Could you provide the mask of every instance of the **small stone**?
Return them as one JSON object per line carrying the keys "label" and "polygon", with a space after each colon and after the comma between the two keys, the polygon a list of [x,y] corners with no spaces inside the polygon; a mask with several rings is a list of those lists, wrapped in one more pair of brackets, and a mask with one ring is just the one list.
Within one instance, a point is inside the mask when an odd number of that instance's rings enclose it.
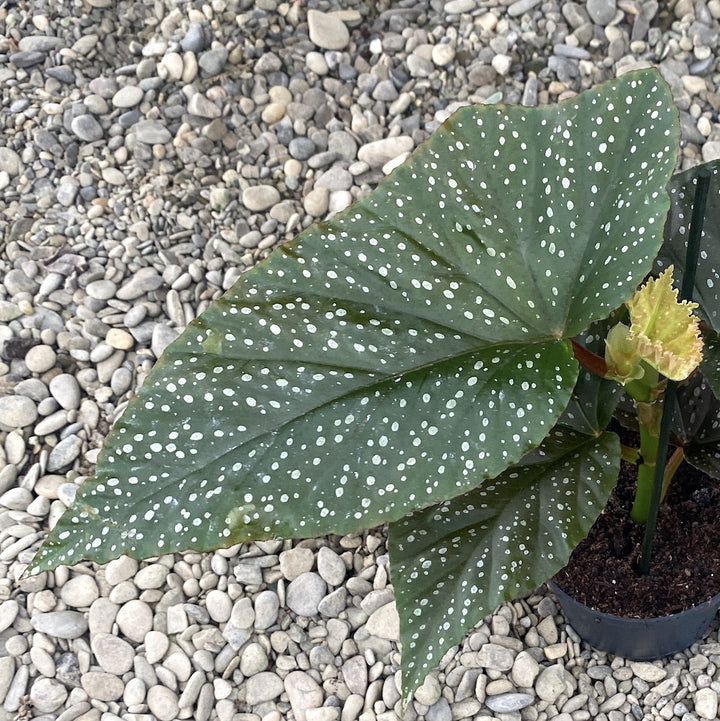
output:
{"label": "small stone", "polygon": [[307,194],[303,200],[303,208],[308,215],[318,218],[325,216],[328,210],[329,198],[330,193],[328,189],[324,187],[320,187],[316,186]]}
{"label": "small stone", "polygon": [[114,586],[124,581],[133,577],[137,571],[138,566],[138,562],[134,559],[124,555],[115,560],[110,561],[105,568],[105,579],[110,586]]}
{"label": "small stone", "polygon": [[172,139],[172,135],[160,121],[150,120],[144,120],[135,124],[132,129],[135,134],[138,141],[144,143],[151,145],[168,143]]}
{"label": "small stone", "polygon": [[88,142],[94,142],[103,138],[104,134],[103,128],[93,115],[87,114],[76,116],[71,122],[71,131],[81,140]]}
{"label": "small stone", "polygon": [[308,572],[312,569],[314,562],[313,552],[309,548],[303,547],[296,547],[282,552],[279,556],[279,562],[280,570],[284,577],[289,581],[293,581],[302,574]]}
{"label": "small stone", "polygon": [[68,696],[68,692],[62,684],[53,679],[41,677],[34,681],[30,689],[29,696],[35,712],[42,714],[50,714],[59,709],[65,702]]}
{"label": "small stone", "polygon": [[251,706],[270,701],[278,697],[283,693],[284,687],[282,679],[274,673],[270,671],[264,671],[248,678],[245,682],[246,703]]}
{"label": "small stone", "polygon": [[158,323],[153,328],[151,342],[151,350],[157,359],[159,358],[167,347],[171,343],[178,337],[179,333],[177,329],[168,327],[165,323]]}
{"label": "small stone", "polygon": [[255,212],[261,212],[271,207],[279,202],[280,198],[280,193],[275,187],[268,185],[260,185],[258,186],[250,186],[243,191],[242,202],[248,210]]}
{"label": "small stone", "polygon": [[396,606],[396,602],[393,601],[381,606],[372,612],[365,625],[367,631],[370,635],[375,636],[392,641],[399,641],[399,617]]}
{"label": "small stone", "polygon": [[167,636],[163,632],[151,630],[147,633],[144,639],[145,653],[148,663],[154,664],[160,661],[165,655],[169,648],[170,642]]}
{"label": "small stone", "polygon": [[540,0],[517,0],[508,7],[507,13],[511,17],[518,17],[529,11],[542,1]]}
{"label": "small stone", "polygon": [[132,348],[135,342],[133,336],[128,331],[118,328],[112,328],[108,333],[105,339],[105,341],[110,347],[121,350],[128,350]]}
{"label": "small stone", "polygon": [[219,118],[221,115],[221,109],[200,92],[196,92],[190,99],[188,103],[188,112],[197,116],[210,119],[215,118]]}
{"label": "small stone", "polygon": [[312,9],[307,12],[308,29],[310,40],[317,46],[327,50],[342,50],[348,45],[350,37],[348,29],[340,18],[337,13],[326,13]]}
{"label": "small stone", "polygon": [[126,185],[127,179],[121,170],[111,166],[103,169],[102,172],[102,177],[105,182],[112,186],[119,187]]}
{"label": "small stone", "polygon": [[408,136],[398,136],[396,137],[386,138],[368,143],[362,146],[358,152],[358,159],[367,163],[373,168],[381,167],[390,161],[403,154],[412,150],[414,146],[412,138]]}
{"label": "small stone", "polygon": [[113,96],[111,101],[113,106],[117,108],[130,108],[136,106],[142,101],[144,94],[143,90],[137,86],[129,85],[117,91]]}
{"label": "small stone", "polygon": [[0,603],[0,632],[4,631],[14,623],[19,611],[19,605],[17,601],[13,599],[9,599]]}
{"label": "small stone", "polygon": [[344,561],[334,551],[327,547],[321,547],[318,552],[317,563],[318,572],[328,585],[338,587],[344,582],[347,571]]}
{"label": "small stone", "polygon": [[126,641],[110,633],[97,633],[91,636],[91,647],[98,663],[104,671],[119,676],[132,669],[135,655],[133,647]]}
{"label": "small stone", "polygon": [[717,719],[718,707],[718,695],[716,691],[711,688],[703,688],[696,691],[694,698],[695,711],[702,719]]}
{"label": "small stone", "polygon": [[121,632],[129,639],[138,643],[142,643],[146,634],[152,629],[153,619],[153,612],[147,603],[138,599],[134,599],[125,603],[118,612],[116,620]]}
{"label": "small stone", "polygon": [[0,172],[5,172],[11,176],[15,176],[19,174],[21,166],[21,159],[17,152],[10,148],[6,147],[0,147]]}
{"label": "small stone", "polygon": [[649,683],[658,683],[667,677],[667,671],[662,667],[652,663],[642,662],[630,662],[630,667],[634,675]]}
{"label": "small stone", "polygon": [[119,288],[116,294],[117,298],[124,301],[134,300],[150,292],[158,289],[163,283],[163,279],[154,268],[148,267],[140,269],[125,283]]}
{"label": "small stone", "polygon": [[302,574],[292,581],[287,588],[286,595],[286,601],[289,608],[297,614],[301,616],[313,616],[317,614],[318,610],[318,605],[326,593],[327,587],[325,581],[317,574],[313,572],[307,572]]}
{"label": "small stone", "polygon": [[544,669],[539,675],[535,684],[535,691],[540,699],[549,703],[553,703],[559,696],[567,691],[566,684],[566,670],[561,666],[556,665]]}
{"label": "small stone", "polygon": [[475,9],[477,0],[449,0],[445,5],[444,9],[447,14],[459,14],[469,12]]}
{"label": "small stone", "polygon": [[432,706],[441,698],[441,688],[437,678],[434,674],[430,674],[425,679],[422,685],[416,690],[414,695],[416,700],[422,704],[428,706]]}
{"label": "small stone", "polygon": [[493,711],[499,713],[509,713],[519,711],[533,703],[535,699],[534,695],[519,693],[506,693],[498,695],[486,697],[485,704]]}
{"label": "small stone", "polygon": [[453,61],[455,57],[455,49],[453,45],[449,43],[439,43],[434,45],[432,51],[432,60],[434,64],[440,67],[444,67]]}
{"label": "small stone", "polygon": [[513,668],[515,657],[515,653],[510,649],[495,643],[486,643],[479,650],[477,656],[477,661],[480,666],[495,671],[505,672],[509,671]]}
{"label": "small stone", "polygon": [[108,300],[114,297],[117,290],[117,286],[113,281],[103,279],[89,283],[85,289],[88,296],[95,299],[102,300]]}
{"label": "small stone", "polygon": [[198,64],[207,76],[213,77],[221,72],[227,61],[228,57],[228,50],[223,47],[217,47],[202,53],[198,59]]}
{"label": "small stone", "polygon": [[540,665],[534,657],[527,651],[521,651],[516,657],[513,663],[511,674],[512,681],[517,687],[524,688],[532,688],[541,669]]}
{"label": "small stone", "polygon": [[57,356],[54,350],[49,346],[43,344],[34,346],[28,350],[25,356],[25,363],[27,367],[31,372],[41,374],[53,368],[57,360]]}
{"label": "small stone", "polygon": [[76,611],[62,610],[36,614],[30,618],[30,622],[33,628],[37,631],[57,638],[68,639],[80,638],[88,629],[88,623],[84,613]]}
{"label": "small stone", "polygon": [[342,666],[342,675],[348,690],[352,693],[364,696],[367,690],[368,684],[368,670],[366,661],[364,657],[359,654],[348,659]]}
{"label": "small stone", "polygon": [[60,593],[61,599],[69,606],[76,608],[88,608],[99,596],[98,586],[92,576],[86,575],[79,575],[68,580],[62,587]]}
{"label": "small stone", "polygon": [[185,51],[189,51],[197,53],[205,49],[208,41],[205,26],[200,22],[194,21],[189,24],[187,32],[180,42],[181,48]]}
{"label": "small stone", "polygon": [[245,677],[251,677],[264,671],[268,668],[269,662],[267,654],[263,646],[258,643],[250,643],[242,651],[240,662],[240,669]]}
{"label": "small stone", "polygon": [[181,55],[176,52],[170,52],[165,55],[161,61],[160,66],[164,68],[167,74],[167,80],[173,81],[177,81],[182,78],[183,68],[183,60]]}
{"label": "small stone", "polygon": [[177,717],[179,709],[178,697],[171,689],[160,685],[156,685],[148,689],[146,697],[146,702],[151,713],[160,721],[171,721]]}
{"label": "small stone", "polygon": [[23,396],[0,396],[0,429],[10,430],[30,426],[35,422],[38,416],[37,408],[35,404],[30,398]]}
{"label": "small stone", "polygon": [[617,8],[616,0],[587,0],[586,7],[587,12],[593,22],[598,25],[605,26],[609,24],[614,19]]}
{"label": "small stone", "polygon": [[56,375],[52,378],[49,384],[49,389],[52,395],[62,408],[66,410],[74,410],[80,407],[81,392],[80,387],[74,375],[66,373]]}
{"label": "small stone", "polygon": [[80,680],[83,688],[90,698],[99,701],[114,701],[122,697],[124,689],[124,682],[117,676],[109,673],[97,671],[91,671],[83,673]]}
{"label": "small stone", "polygon": [[54,472],[62,470],[69,466],[78,458],[82,449],[83,442],[81,438],[75,434],[71,434],[62,439],[51,451],[47,463],[47,468],[50,472]]}
{"label": "small stone", "polygon": [[284,684],[286,692],[292,708],[296,721],[306,721],[306,711],[309,709],[322,707],[324,695],[322,689],[310,675],[302,671],[292,671],[286,676]]}
{"label": "small stone", "polygon": [[230,618],[233,605],[232,601],[228,595],[222,591],[214,589],[208,592],[206,600],[206,608],[211,619],[217,623],[226,623]]}

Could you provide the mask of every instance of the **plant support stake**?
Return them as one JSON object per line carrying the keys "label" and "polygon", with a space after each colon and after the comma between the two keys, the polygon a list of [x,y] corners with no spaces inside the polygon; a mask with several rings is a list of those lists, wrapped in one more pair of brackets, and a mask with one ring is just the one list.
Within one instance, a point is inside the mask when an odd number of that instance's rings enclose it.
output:
{"label": "plant support stake", "polygon": [[[668,379],[666,389],[657,455],[658,461],[655,468],[654,480],[649,512],[644,534],[640,564],[640,573],[644,575],[648,574],[651,561],[653,542],[657,526],[657,521],[664,479],[665,464],[664,460],[667,455],[672,417],[674,412],[677,383]],[[698,176],[695,194],[685,262],[685,271],[680,292],[680,299],[691,301],[700,249],[700,245],[710,183],[710,173],[705,173]]]}

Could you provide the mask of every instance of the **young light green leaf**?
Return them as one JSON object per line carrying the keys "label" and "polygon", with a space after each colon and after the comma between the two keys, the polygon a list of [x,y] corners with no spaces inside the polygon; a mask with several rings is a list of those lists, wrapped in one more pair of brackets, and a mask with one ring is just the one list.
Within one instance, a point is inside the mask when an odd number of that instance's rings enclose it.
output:
{"label": "young light green leaf", "polygon": [[31,566],[33,572],[89,558],[102,562],[123,553],[141,557],[190,548],[206,550],[248,539],[343,533],[389,520],[463,492],[498,473],[541,442],[569,400],[578,372],[567,340],[626,300],[651,267],[669,202],[664,189],[674,164],[679,131],[671,94],[656,71],[638,71],[556,106],[538,108],[483,106],[462,109],[372,194],[332,220],[313,226],[248,273],[172,343],[107,440],[94,477],[84,485]]}
{"label": "young light green leaf", "polygon": [[584,538],[603,507],[617,479],[621,449],[616,434],[605,432],[595,438],[559,425],[544,443],[515,466],[463,496],[417,512],[389,526],[391,573],[401,624],[401,640],[403,652],[403,693],[406,704],[429,670],[437,664],[446,651],[485,616],[493,612],[499,604],[530,592],[565,566],[573,547]]}

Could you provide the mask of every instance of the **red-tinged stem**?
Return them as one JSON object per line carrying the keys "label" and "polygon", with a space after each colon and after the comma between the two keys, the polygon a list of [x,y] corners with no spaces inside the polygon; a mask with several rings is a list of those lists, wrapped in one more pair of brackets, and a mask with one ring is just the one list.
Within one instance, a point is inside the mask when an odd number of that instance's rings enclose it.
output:
{"label": "red-tinged stem", "polygon": [[604,358],[587,349],[572,338],[571,342],[575,359],[585,368],[600,377],[605,377],[607,373],[607,366]]}

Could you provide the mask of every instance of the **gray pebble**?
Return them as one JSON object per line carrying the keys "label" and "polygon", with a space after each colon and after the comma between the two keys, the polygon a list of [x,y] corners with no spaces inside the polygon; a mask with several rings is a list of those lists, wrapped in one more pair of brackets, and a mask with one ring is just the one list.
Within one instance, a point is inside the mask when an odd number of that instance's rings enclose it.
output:
{"label": "gray pebble", "polygon": [[4,429],[7,430],[26,427],[32,425],[38,417],[38,412],[35,404],[29,397],[14,395],[16,396],[4,396],[0,397],[0,430]]}
{"label": "gray pebble", "polygon": [[318,572],[323,579],[330,585],[335,587],[339,586],[344,582],[347,571],[344,561],[334,551],[327,547],[321,547],[318,552],[317,563]]}
{"label": "gray pebble", "polygon": [[198,22],[191,22],[185,35],[180,43],[181,47],[184,51],[189,51],[195,53],[202,51],[207,45],[207,39],[205,29],[202,23]]}
{"label": "gray pebble", "polygon": [[0,172],[6,172],[11,176],[15,176],[19,174],[21,165],[21,159],[17,152],[10,148],[6,147],[0,147]]}
{"label": "gray pebble", "polygon": [[396,137],[386,138],[365,144],[359,150],[357,155],[359,160],[366,162],[373,168],[381,167],[398,156],[413,149],[414,143],[411,137],[407,136],[400,136]]}
{"label": "gray pebble", "polygon": [[318,605],[326,593],[327,587],[325,582],[317,573],[311,572],[307,572],[302,574],[288,585],[286,595],[286,602],[289,608],[299,615],[304,616],[313,616],[317,614],[318,610]]}
{"label": "gray pebble", "polygon": [[146,267],[148,268],[142,268],[135,272],[132,277],[117,290],[116,297],[121,300],[126,301],[134,300],[150,292],[159,288],[163,283],[163,279],[154,268]]}
{"label": "gray pebble", "polygon": [[276,674],[270,671],[264,671],[246,679],[245,684],[245,699],[247,704],[252,706],[269,701],[279,697],[285,689],[282,679]]}
{"label": "gray pebble", "polygon": [[25,361],[26,365],[31,372],[40,374],[53,368],[57,360],[57,356],[55,352],[50,346],[44,345],[37,345],[29,349],[25,356]]}
{"label": "gray pebble", "polygon": [[68,696],[68,692],[64,686],[56,680],[49,678],[40,677],[35,680],[30,688],[29,696],[35,711],[41,714],[50,714],[59,709],[65,702]]}
{"label": "gray pebble", "polygon": [[139,104],[144,96],[144,92],[140,87],[132,85],[128,85],[117,91],[113,96],[111,102],[114,107],[123,109],[133,107]]}
{"label": "gray pebble", "polygon": [[104,134],[103,128],[93,115],[89,114],[76,116],[71,122],[71,129],[79,139],[88,142],[94,142],[103,138]]}
{"label": "gray pebble", "polygon": [[266,210],[279,202],[280,198],[279,192],[274,186],[266,185],[260,185],[256,186],[250,186],[243,191],[242,197],[242,201],[246,208],[254,212],[260,212]]}
{"label": "gray pebble", "polygon": [[348,45],[350,36],[347,28],[343,22],[336,13],[326,13],[312,9],[307,12],[308,29],[310,40],[317,46],[327,50],[342,50]]}
{"label": "gray pebble", "polygon": [[69,606],[76,608],[82,608],[89,607],[99,596],[99,589],[93,577],[86,575],[79,575],[68,580],[62,587],[60,593],[61,599]]}
{"label": "gray pebble", "polygon": [[62,439],[51,451],[48,460],[47,467],[49,471],[53,472],[62,470],[71,465],[80,454],[82,448],[83,442],[81,438],[75,434],[71,434]]}
{"label": "gray pebble", "polygon": [[160,121],[152,120],[142,120],[133,125],[132,129],[138,141],[144,143],[151,145],[168,143],[172,139],[172,135],[168,130]]}
{"label": "gray pebble", "polygon": [[79,408],[81,396],[81,392],[80,387],[76,379],[73,375],[66,373],[62,373],[53,377],[49,384],[49,389],[52,395],[64,410],[73,410]]}
{"label": "gray pebble", "polygon": [[228,57],[228,51],[225,47],[220,47],[203,52],[198,59],[198,64],[205,74],[211,77],[216,75],[222,72]]}
{"label": "gray pebble", "polygon": [[315,144],[310,139],[303,137],[296,137],[289,143],[288,150],[291,156],[299,160],[305,160],[311,157],[315,152]]}
{"label": "gray pebble", "polygon": [[117,675],[122,675],[132,668],[135,655],[135,651],[129,643],[115,635],[108,633],[96,633],[91,638],[91,647],[97,661],[104,671]]}
{"label": "gray pebble", "polygon": [[82,687],[91,699],[99,701],[114,701],[122,697],[124,689],[124,683],[117,675],[99,671],[90,671],[81,675],[81,683]]}
{"label": "gray pebble", "polygon": [[77,611],[64,610],[35,614],[30,618],[30,622],[33,628],[37,631],[56,638],[67,639],[80,638],[88,629],[88,623],[85,614]]}
{"label": "gray pebble", "polygon": [[493,711],[499,713],[509,713],[522,710],[531,704],[535,701],[535,697],[531,694],[515,693],[505,693],[486,697],[485,704]]}
{"label": "gray pebble", "polygon": [[276,594],[271,591],[267,590],[259,593],[255,600],[254,607],[254,624],[256,629],[260,630],[270,628],[277,620],[279,608],[279,600]]}
{"label": "gray pebble", "polygon": [[611,22],[615,16],[617,8],[616,4],[616,0],[587,0],[586,7],[587,12],[593,22],[598,25],[605,26]]}

